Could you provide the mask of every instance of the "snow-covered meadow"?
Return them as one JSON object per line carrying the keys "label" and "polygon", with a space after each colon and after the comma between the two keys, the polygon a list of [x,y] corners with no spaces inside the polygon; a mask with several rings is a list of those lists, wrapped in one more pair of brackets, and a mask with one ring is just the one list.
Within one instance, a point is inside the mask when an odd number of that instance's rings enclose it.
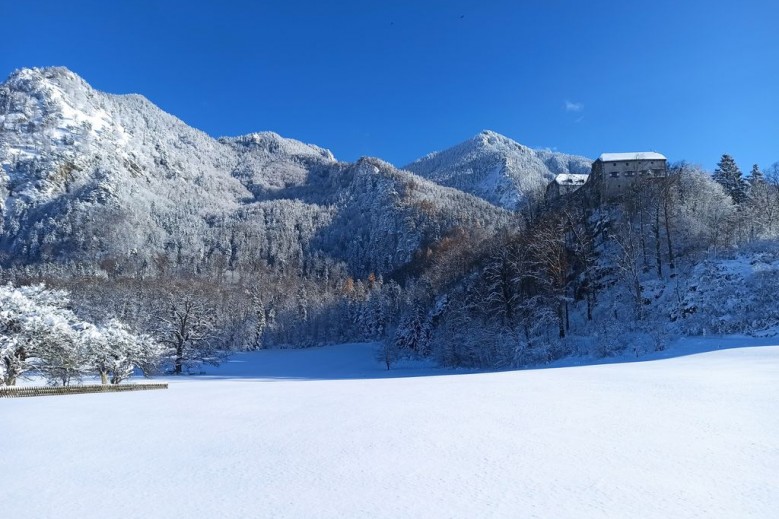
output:
{"label": "snow-covered meadow", "polygon": [[706,340],[676,343],[665,359],[491,373],[467,373],[411,365],[387,373],[375,358],[375,345],[361,344],[302,350],[281,350],[242,354],[205,376],[174,378],[166,391],[0,400],[1,503],[4,517],[81,518],[116,516],[144,518],[211,517],[658,517],[776,517],[779,505],[779,346],[755,343],[755,339]]}

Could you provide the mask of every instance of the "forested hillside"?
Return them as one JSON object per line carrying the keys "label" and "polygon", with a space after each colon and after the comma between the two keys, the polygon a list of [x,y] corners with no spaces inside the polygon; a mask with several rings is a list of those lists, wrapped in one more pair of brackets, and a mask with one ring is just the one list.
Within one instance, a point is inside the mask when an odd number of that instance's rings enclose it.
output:
{"label": "forested hillside", "polygon": [[[435,296],[409,311],[392,339],[386,343],[387,357],[392,360],[410,351],[433,357],[443,364],[482,367],[512,367],[540,364],[571,355],[602,357],[631,352],[639,355],[661,349],[676,336],[731,333],[748,334],[775,334],[779,332],[779,313],[776,306],[779,281],[779,167],[773,166],[768,176],[759,171],[747,178],[731,173],[731,181],[719,182],[720,170],[713,177],[696,166],[680,163],[674,165],[666,178],[637,181],[614,201],[598,205],[596,196],[586,196],[590,185],[559,203],[542,208],[522,230],[500,233],[490,240],[465,246],[475,257],[472,268],[454,284],[435,290]],[[724,155],[721,165],[733,160]],[[730,192],[743,193],[740,199]]]}

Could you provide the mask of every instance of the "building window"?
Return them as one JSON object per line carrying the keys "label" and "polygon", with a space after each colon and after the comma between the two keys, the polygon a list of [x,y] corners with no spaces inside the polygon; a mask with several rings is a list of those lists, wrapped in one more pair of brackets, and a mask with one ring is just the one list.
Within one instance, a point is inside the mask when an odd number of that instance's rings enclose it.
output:
{"label": "building window", "polygon": [[611,178],[617,178],[619,177],[619,173],[616,171],[614,171],[610,173]]}

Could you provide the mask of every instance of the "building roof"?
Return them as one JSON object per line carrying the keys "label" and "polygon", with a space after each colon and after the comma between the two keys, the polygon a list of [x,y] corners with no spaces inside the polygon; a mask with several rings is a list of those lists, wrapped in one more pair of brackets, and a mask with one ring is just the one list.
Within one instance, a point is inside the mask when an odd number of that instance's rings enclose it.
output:
{"label": "building roof", "polygon": [[559,174],[554,177],[554,182],[561,185],[579,185],[584,184],[587,180],[589,175],[585,174]]}
{"label": "building roof", "polygon": [[604,153],[599,156],[598,160],[605,162],[640,160],[667,160],[665,156],[659,153],[653,152],[627,152],[623,153]]}

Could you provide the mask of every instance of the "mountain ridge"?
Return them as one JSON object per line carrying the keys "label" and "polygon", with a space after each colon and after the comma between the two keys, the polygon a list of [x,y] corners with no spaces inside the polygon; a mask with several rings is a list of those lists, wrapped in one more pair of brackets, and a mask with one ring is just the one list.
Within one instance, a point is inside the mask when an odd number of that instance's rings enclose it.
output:
{"label": "mountain ridge", "polygon": [[[32,118],[20,118],[18,114],[9,114],[7,101],[4,115],[0,116],[0,130],[23,122],[28,125],[50,125],[39,145],[43,147],[72,142],[77,145],[112,133],[119,145],[126,144],[130,137],[124,127],[106,112],[117,109],[132,118],[131,112],[143,113],[154,112],[154,118],[145,117],[146,123],[153,122],[169,133],[176,133],[176,129],[186,128],[188,135],[183,141],[197,141],[208,148],[207,154],[197,162],[206,163],[216,157],[223,162],[230,162],[230,175],[239,180],[254,197],[305,184],[309,169],[335,164],[337,160],[331,150],[285,137],[271,131],[261,131],[235,136],[213,137],[161,109],[141,94],[114,94],[98,91],[77,74],[64,67],[24,68],[14,71],[2,85],[6,90],[26,92],[38,102],[26,107]],[[516,210],[541,198],[546,185],[558,173],[588,173],[591,160],[584,157],[527,147],[495,131],[485,130],[478,134],[447,149],[430,153],[400,168],[448,187],[452,187],[474,195],[502,208]],[[5,154],[10,152],[23,159],[34,154],[27,148],[14,148],[12,139]],[[130,163],[130,169],[145,169],[117,145],[118,154]],[[154,157],[164,162],[165,157]],[[156,149],[147,154],[154,156]]]}
{"label": "mountain ridge", "polygon": [[133,269],[151,269],[154,263],[172,264],[192,272],[208,270],[213,262],[233,268],[256,257],[272,265],[302,265],[310,258],[325,255],[343,263],[360,276],[370,271],[391,272],[409,262],[422,244],[437,240],[455,227],[477,225],[492,227],[506,224],[511,215],[470,195],[439,185],[377,159],[362,159],[352,164],[338,162],[329,150],[267,132],[216,139],[170,115],[140,95],[113,95],[97,91],[75,73],[61,67],[42,69],[21,69],[0,86],[0,265],[82,260],[96,262],[106,259]]}

